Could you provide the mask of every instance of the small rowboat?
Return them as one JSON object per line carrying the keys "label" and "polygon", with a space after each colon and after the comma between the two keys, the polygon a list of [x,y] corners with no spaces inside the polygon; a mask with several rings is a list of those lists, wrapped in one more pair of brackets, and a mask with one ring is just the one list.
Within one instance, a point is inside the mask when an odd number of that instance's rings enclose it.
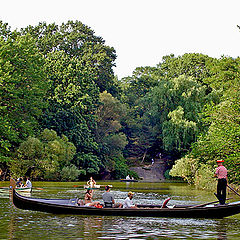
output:
{"label": "small rowboat", "polygon": [[[20,192],[26,192],[30,193],[32,190],[32,188],[28,187],[19,187],[15,189],[17,190],[15,191]],[[1,187],[0,190],[0,192],[5,192],[10,190],[10,188],[8,187]]]}
{"label": "small rowboat", "polygon": [[88,185],[84,185],[84,189],[89,189],[87,188],[94,189],[100,189],[101,185],[93,185],[93,187],[92,187]]}
{"label": "small rowboat", "polygon": [[120,179],[120,182],[138,182],[138,180],[134,179]]}
{"label": "small rowboat", "polygon": [[56,214],[68,214],[108,216],[119,216],[152,217],[192,218],[212,218],[214,219],[227,217],[233,215],[240,213],[240,201],[231,203],[224,205],[203,205],[181,206],[163,207],[160,205],[137,205],[139,208],[102,208],[79,206],[76,204],[78,199],[44,199],[34,198],[23,196],[18,193],[13,188],[13,203],[16,207],[20,209],[38,211],[51,213]]}
{"label": "small rowboat", "polygon": [[[106,186],[104,185],[95,185],[92,187],[91,187],[88,185],[84,185],[84,189],[90,189],[88,188],[95,190],[93,189],[98,189],[103,188]],[[110,187],[114,187],[112,185],[108,185]]]}

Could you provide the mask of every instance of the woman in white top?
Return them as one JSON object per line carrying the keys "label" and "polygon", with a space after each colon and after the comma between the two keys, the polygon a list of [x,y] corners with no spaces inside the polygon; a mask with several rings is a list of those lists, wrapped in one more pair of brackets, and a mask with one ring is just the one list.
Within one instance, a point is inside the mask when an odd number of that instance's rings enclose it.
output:
{"label": "woman in white top", "polygon": [[130,193],[129,191],[128,196],[124,201],[123,206],[123,208],[137,208],[137,206],[133,204],[133,203],[132,199],[134,194],[131,192]]}

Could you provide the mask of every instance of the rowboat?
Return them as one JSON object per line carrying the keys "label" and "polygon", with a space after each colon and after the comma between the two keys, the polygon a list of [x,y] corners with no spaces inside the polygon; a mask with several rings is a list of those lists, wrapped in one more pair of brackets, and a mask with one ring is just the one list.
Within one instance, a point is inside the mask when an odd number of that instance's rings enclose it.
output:
{"label": "rowboat", "polygon": [[88,185],[84,185],[84,189],[89,189],[87,188],[94,189],[100,189],[101,185],[93,185],[92,187]]}
{"label": "rowboat", "polygon": [[148,217],[157,217],[192,218],[212,218],[214,219],[227,217],[233,215],[240,213],[240,201],[231,203],[224,205],[216,205],[212,204],[206,205],[190,205],[186,206],[182,205],[167,207],[168,206],[162,207],[162,205],[137,205],[139,208],[101,208],[82,206],[77,206],[77,198],[71,199],[44,199],[28,197],[20,195],[14,188],[12,192],[13,196],[12,199],[15,206],[20,209],[38,211],[51,213],[56,214],[68,214],[108,216],[125,216]]}
{"label": "rowboat", "polygon": [[[32,190],[32,188],[28,187],[19,187],[15,189],[17,190],[15,191],[20,192],[25,192],[30,193]],[[10,190],[10,188],[8,187],[1,187],[0,190],[0,192],[5,192]]]}
{"label": "rowboat", "polygon": [[120,179],[120,182],[138,182],[138,180],[134,179]]}

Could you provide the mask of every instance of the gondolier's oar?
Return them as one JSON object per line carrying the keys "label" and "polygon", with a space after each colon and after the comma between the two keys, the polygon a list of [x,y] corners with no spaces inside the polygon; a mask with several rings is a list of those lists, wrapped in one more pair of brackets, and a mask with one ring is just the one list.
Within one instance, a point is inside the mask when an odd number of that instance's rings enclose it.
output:
{"label": "gondolier's oar", "polygon": [[[220,201],[212,201],[214,202],[210,202],[202,204],[189,207],[187,208],[193,208],[207,206],[205,205],[213,204],[218,202]],[[225,200],[229,200],[233,198],[228,198]]]}
{"label": "gondolier's oar", "polygon": [[228,188],[233,191],[236,195],[240,196],[240,194],[230,186],[228,184],[227,186]]}

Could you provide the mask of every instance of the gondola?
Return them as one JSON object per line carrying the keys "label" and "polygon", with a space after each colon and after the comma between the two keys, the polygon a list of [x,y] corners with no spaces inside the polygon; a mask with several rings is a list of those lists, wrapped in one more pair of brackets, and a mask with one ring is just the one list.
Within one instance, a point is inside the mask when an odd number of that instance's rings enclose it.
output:
{"label": "gondola", "polygon": [[161,217],[184,218],[212,218],[214,219],[227,217],[233,215],[240,213],[240,201],[231,203],[224,205],[216,205],[212,204],[206,205],[179,206],[163,207],[163,209],[161,205],[136,205],[139,207],[137,209],[129,208],[106,208],[86,207],[77,205],[77,199],[42,199],[22,196],[13,189],[13,193],[12,197],[13,203],[16,207],[20,209],[38,211],[51,213],[56,214],[70,214],[87,215],[110,216],[118,216],[151,217]]}

